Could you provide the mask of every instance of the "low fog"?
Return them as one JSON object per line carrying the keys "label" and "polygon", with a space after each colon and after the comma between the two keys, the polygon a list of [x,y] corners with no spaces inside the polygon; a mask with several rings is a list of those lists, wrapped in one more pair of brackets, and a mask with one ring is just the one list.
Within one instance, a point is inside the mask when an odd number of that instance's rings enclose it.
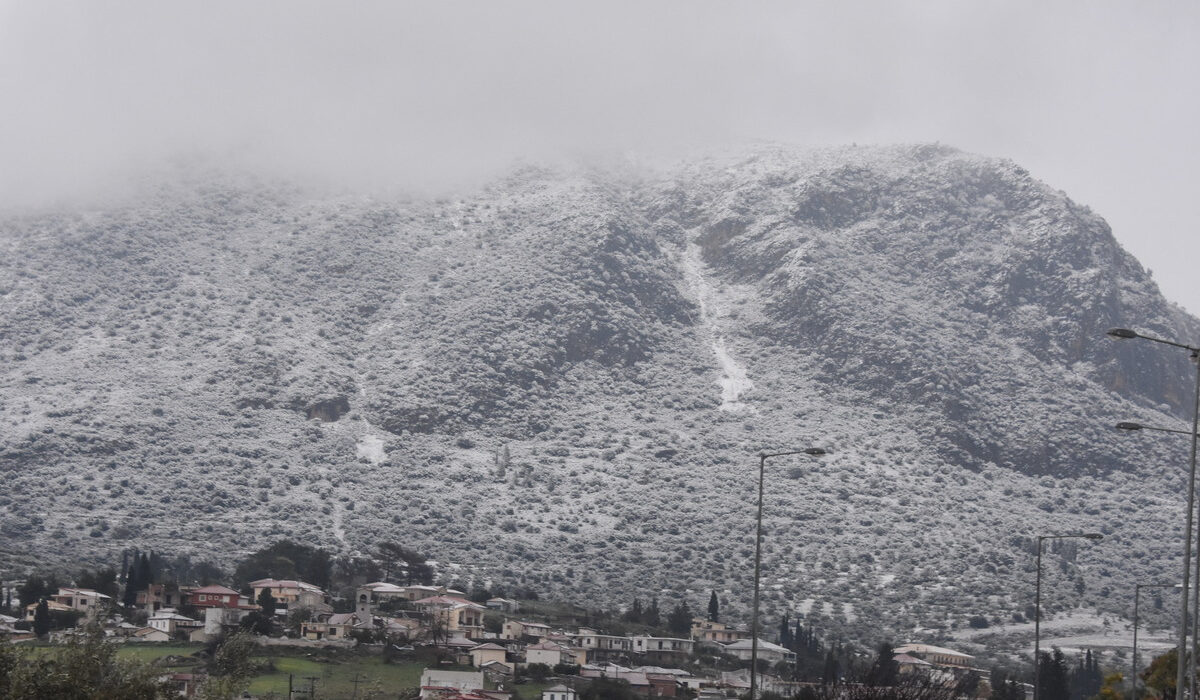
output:
{"label": "low fog", "polygon": [[1200,293],[1190,285],[1197,237],[1190,234],[1190,204],[1195,198],[1198,12],[1194,3],[963,2],[735,3],[580,3],[26,2],[0,2],[0,206],[39,207],[115,195],[131,177],[185,157],[340,187],[432,191],[477,183],[520,161],[553,161],[591,157],[675,158],[695,151],[766,140],[812,145],[936,141],[977,152],[1011,158],[1108,218],[1118,238],[1153,270],[1169,297],[1200,312]]}

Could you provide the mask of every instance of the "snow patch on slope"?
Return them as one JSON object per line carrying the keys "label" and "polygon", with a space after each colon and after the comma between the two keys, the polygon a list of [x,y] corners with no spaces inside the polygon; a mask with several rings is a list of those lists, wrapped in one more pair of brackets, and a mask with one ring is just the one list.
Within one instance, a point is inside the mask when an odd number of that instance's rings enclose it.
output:
{"label": "snow patch on slope", "polygon": [[717,320],[719,315],[716,291],[705,275],[705,265],[701,258],[699,246],[689,243],[684,253],[681,266],[700,311],[703,327],[710,336],[712,350],[723,375],[719,383],[721,390],[721,403],[719,410],[733,412],[753,409],[740,401],[741,395],[753,389],[754,385],[747,375],[746,369],[729,354],[725,338],[722,334]]}
{"label": "snow patch on slope", "polygon": [[367,434],[362,436],[356,445],[356,456],[360,458],[365,458],[373,464],[381,464],[387,457],[384,447],[384,440],[377,436],[372,434]]}

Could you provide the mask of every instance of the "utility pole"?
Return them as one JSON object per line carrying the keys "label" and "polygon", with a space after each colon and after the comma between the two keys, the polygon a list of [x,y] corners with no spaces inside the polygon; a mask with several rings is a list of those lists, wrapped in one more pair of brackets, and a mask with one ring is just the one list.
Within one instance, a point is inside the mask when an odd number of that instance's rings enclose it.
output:
{"label": "utility pole", "polygon": [[293,682],[294,674],[289,673],[288,686],[288,691],[287,700],[293,700],[293,696],[294,692],[293,687]]}

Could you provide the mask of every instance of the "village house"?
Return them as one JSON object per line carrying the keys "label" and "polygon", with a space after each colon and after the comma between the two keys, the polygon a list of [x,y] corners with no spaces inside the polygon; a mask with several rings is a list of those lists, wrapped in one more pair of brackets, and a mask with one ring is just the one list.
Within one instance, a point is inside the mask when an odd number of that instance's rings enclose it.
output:
{"label": "village house", "polygon": [[[795,663],[797,654],[786,648],[759,638],[757,653],[758,658],[773,664],[780,662]],[[753,640],[742,639],[724,646],[724,652],[739,659],[749,661],[753,656]]]}
{"label": "village house", "polygon": [[653,661],[666,661],[671,662],[684,660],[693,653],[695,642],[690,639],[670,638],[650,636],[632,636],[632,651],[636,654],[644,654]]}
{"label": "village house", "polygon": [[542,693],[542,700],[578,700],[578,695],[575,690],[564,685],[559,684],[546,689]]}
{"label": "village house", "polygon": [[698,642],[726,644],[743,639],[750,639],[750,634],[748,630],[732,627],[724,623],[695,618],[691,628],[691,638]]}
{"label": "village house", "polygon": [[502,684],[507,682],[514,676],[514,669],[512,664],[506,662],[488,661],[479,667],[489,681],[498,684]]}
{"label": "village house", "polygon": [[584,678],[604,678],[624,681],[629,683],[634,694],[642,696],[653,695],[653,686],[645,673],[634,671],[630,669],[612,665],[598,667],[590,666],[581,668],[579,675]]}
{"label": "village house", "polygon": [[893,649],[894,657],[901,674],[921,673],[928,674],[935,679],[949,683],[975,673],[981,680],[981,687],[990,688],[990,671],[973,667],[974,656],[943,647],[917,643],[909,643]]}
{"label": "village house", "polygon": [[63,588],[58,589],[58,593],[48,599],[50,603],[56,603],[63,608],[87,613],[93,617],[98,614],[111,603],[111,597],[90,589],[78,588]]}
{"label": "village house", "polygon": [[189,604],[197,608],[238,608],[242,603],[238,592],[220,585],[212,585],[192,590],[187,599]]}
{"label": "village house", "polygon": [[286,615],[288,611],[302,608],[319,612],[332,612],[329,595],[319,587],[302,581],[290,580],[263,579],[254,581],[249,584],[253,591],[253,600],[257,601],[264,590],[268,590],[276,601],[276,615]]}
{"label": "village house", "polygon": [[345,613],[341,614],[322,614],[315,620],[301,623],[300,637],[307,639],[317,641],[323,640],[340,641],[351,639],[351,631],[363,620],[355,613]]}
{"label": "village house", "polygon": [[[69,612],[75,609],[70,606],[62,604],[51,599],[46,600],[48,612]],[[26,605],[24,619],[29,622],[33,621],[36,613],[36,609],[39,604],[37,601]]]}
{"label": "village house", "polygon": [[908,643],[893,649],[894,654],[906,654],[926,661],[935,666],[947,666],[970,669],[974,660],[973,656],[950,649],[921,643]]}
{"label": "village house", "polygon": [[361,585],[356,590],[356,605],[355,609],[358,614],[365,616],[370,616],[374,614],[376,609],[379,604],[387,601],[400,600],[411,602],[406,588],[395,584],[384,582],[374,582]]}
{"label": "village house", "polygon": [[130,641],[145,642],[157,642],[155,643],[167,642],[171,640],[171,636],[162,630],[151,627],[140,628],[128,638]]}
{"label": "village house", "polygon": [[484,632],[483,625],[483,614],[486,608],[463,598],[442,595],[423,599],[414,602],[413,607],[444,623],[446,631],[453,633],[458,632],[468,636],[482,637]]}
{"label": "village house", "polygon": [[518,640],[525,638],[541,639],[549,636],[551,631],[549,626],[541,623],[511,620],[506,619],[502,626],[501,639]]}
{"label": "village house", "polygon": [[[209,638],[219,635],[223,632],[231,630],[240,626],[241,622],[245,617],[256,609],[252,606],[244,605],[233,607],[223,607],[217,606],[204,608],[204,632]],[[190,638],[190,642],[199,640]]]}
{"label": "village house", "polygon": [[149,627],[159,630],[174,638],[178,629],[189,633],[193,629],[202,628],[204,623],[178,614],[172,609],[162,609],[146,620]]}
{"label": "village house", "polygon": [[551,667],[561,664],[568,664],[581,663],[576,660],[579,656],[571,649],[556,642],[546,641],[527,646],[525,650],[527,664],[541,663]]}
{"label": "village house", "polygon": [[494,643],[485,643],[474,647],[469,650],[472,661],[472,666],[482,669],[486,665],[490,663],[496,662],[507,665],[507,649]]}
{"label": "village house", "polygon": [[595,662],[614,661],[622,661],[627,659],[633,648],[633,641],[632,637],[600,634],[589,628],[579,628],[578,632],[571,637],[574,645],[586,650],[588,659]]}
{"label": "village house", "polygon": [[173,584],[149,584],[146,589],[136,593],[136,606],[145,609],[147,613],[152,614],[164,608],[178,608],[184,605],[187,594],[192,588],[181,588]]}
{"label": "village house", "polygon": [[420,700],[437,700],[448,697],[452,692],[461,691],[479,691],[484,689],[484,677],[482,672],[450,671],[426,668],[423,672],[420,679]]}
{"label": "village house", "polygon": [[445,586],[412,585],[403,587],[404,595],[410,602],[414,602],[426,598],[437,596],[445,596],[462,597],[466,595],[465,592],[449,588]]}
{"label": "village house", "polygon": [[519,601],[498,597],[494,597],[487,600],[485,604],[487,608],[509,614],[519,613],[520,607]]}

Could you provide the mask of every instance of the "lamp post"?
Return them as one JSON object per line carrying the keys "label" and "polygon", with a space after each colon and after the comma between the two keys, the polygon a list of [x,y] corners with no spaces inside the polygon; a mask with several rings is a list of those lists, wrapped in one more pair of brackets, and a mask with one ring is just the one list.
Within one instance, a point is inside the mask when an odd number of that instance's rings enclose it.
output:
{"label": "lamp post", "polygon": [[[1200,549],[1193,560],[1192,608],[1192,630],[1191,634],[1193,647],[1200,638],[1200,618],[1195,613],[1200,610]],[[1186,435],[1195,435],[1184,430],[1155,426],[1151,426],[1129,421],[1116,423],[1117,429],[1133,432],[1145,430]],[[1189,685],[1193,686],[1193,695],[1195,683],[1197,659],[1193,649],[1188,651],[1187,662],[1188,672],[1186,678]],[[1197,521],[1197,542],[1200,547],[1200,521]],[[1186,600],[1187,594],[1186,589],[1183,596]],[[1182,697],[1182,690],[1178,695]]]}
{"label": "lamp post", "polygon": [[[1200,362],[1196,362],[1197,368],[1193,408],[1193,421],[1191,435],[1191,447],[1187,493],[1187,507],[1184,532],[1183,569],[1180,626],[1177,648],[1177,674],[1176,681],[1177,697],[1183,698],[1185,678],[1185,661],[1188,657],[1187,636],[1190,582],[1197,455],[1197,431],[1200,427]],[[1193,361],[1200,360],[1200,348],[1177,342],[1146,335],[1127,328],[1112,328],[1106,334],[1118,340],[1138,338],[1186,350]],[[1200,608],[1200,586],[1194,586],[1193,595],[1198,597],[1192,608]],[[1193,657],[1190,677],[1195,678],[1195,661]]]}
{"label": "lamp post", "polygon": [[751,628],[752,646],[750,682],[750,696],[752,700],[756,697],[757,689],[757,659],[758,653],[760,584],[761,564],[761,549],[764,481],[766,459],[775,457],[800,454],[804,454],[815,457],[828,454],[826,450],[816,447],[810,447],[805,449],[770,453],[764,451],[759,453],[760,461],[756,526],[755,556],[752,621]]}
{"label": "lamp post", "polygon": [[1035,660],[1034,700],[1039,700],[1040,690],[1040,651],[1041,579],[1043,542],[1048,539],[1064,539],[1079,538],[1093,540],[1102,540],[1104,535],[1097,533],[1071,533],[1067,534],[1037,535],[1037,561],[1035,595]]}
{"label": "lamp post", "polygon": [[1133,641],[1131,671],[1131,700],[1136,700],[1137,682],[1137,648],[1139,617],[1140,589],[1145,588],[1180,588],[1180,584],[1135,584],[1135,603],[1133,621]]}

